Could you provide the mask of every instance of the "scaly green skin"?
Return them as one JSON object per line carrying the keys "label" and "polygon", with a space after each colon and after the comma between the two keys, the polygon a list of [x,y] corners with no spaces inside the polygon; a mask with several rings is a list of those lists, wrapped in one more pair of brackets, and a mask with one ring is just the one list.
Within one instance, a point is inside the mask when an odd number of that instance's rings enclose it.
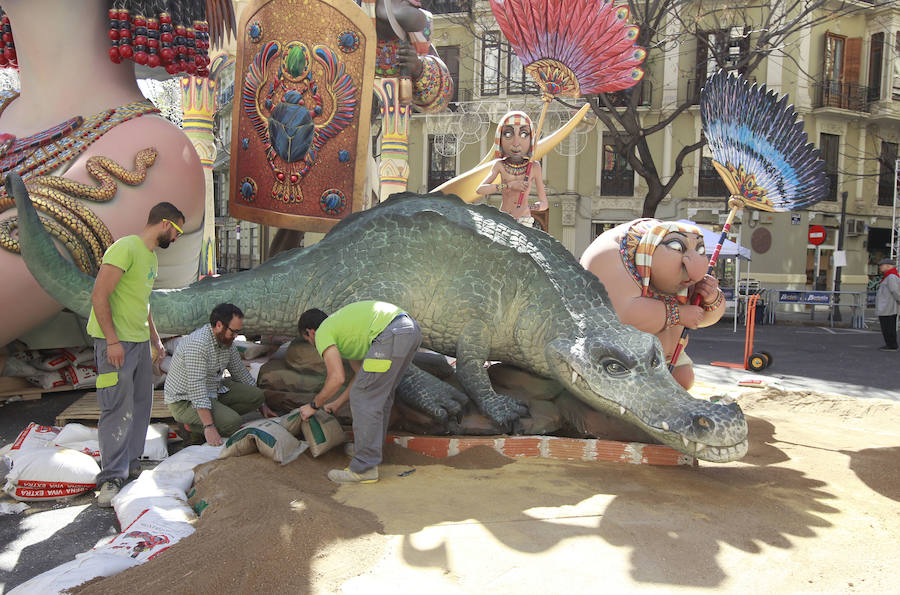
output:
{"label": "scaly green skin", "polygon": [[[457,376],[469,398],[501,428],[511,429],[527,409],[515,399],[494,392],[483,365],[486,360],[500,360],[555,380],[588,405],[635,424],[662,443],[701,459],[719,462],[740,459],[747,451],[747,425],[738,405],[720,405],[693,398],[677,384],[667,370],[658,338],[619,323],[603,285],[550,235],[517,224],[511,217],[489,206],[470,206],[453,196],[398,194],[376,208],[349,216],[313,247],[283,253],[252,270],[201,281],[183,289],[154,291],[150,302],[159,332],[186,333],[206,322],[213,306],[221,302],[236,302],[245,312],[244,328],[256,333],[294,334],[300,313],[313,306],[330,313],[356,300],[377,299],[397,304],[410,313],[422,326],[423,346],[457,358]],[[21,250],[31,272],[53,297],[85,317],[89,312],[92,280],[60,257],[39,223],[23,187],[12,181],[20,219]],[[444,417],[460,411],[459,393],[448,396],[430,394],[411,406]]]}

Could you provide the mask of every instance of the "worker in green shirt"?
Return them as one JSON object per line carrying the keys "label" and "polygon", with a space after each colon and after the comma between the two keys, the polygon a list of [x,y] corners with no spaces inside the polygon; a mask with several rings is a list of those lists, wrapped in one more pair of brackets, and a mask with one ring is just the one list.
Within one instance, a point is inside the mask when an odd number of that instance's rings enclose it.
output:
{"label": "worker in green shirt", "polygon": [[[298,325],[299,335],[315,347],[324,360],[327,374],[324,387],[310,403],[300,408],[301,417],[306,420],[320,408],[332,413],[349,400],[353,421],[354,442],[349,466],[342,470],[336,469],[329,471],[328,478],[337,483],[372,483],[378,480],[378,465],[382,460],[382,448],[385,441],[396,388],[421,343],[421,330],[417,322],[400,308],[390,303],[377,301],[361,301],[346,305],[330,316],[318,309],[307,310],[301,315]],[[345,381],[342,359],[348,359],[356,374],[344,392],[331,401]]]}
{"label": "worker in green shirt", "polygon": [[97,501],[99,506],[107,508],[128,477],[140,472],[139,459],[143,453],[152,405],[153,381],[151,341],[155,358],[160,359],[166,355],[150,313],[149,299],[158,271],[156,248],[165,249],[182,234],[185,218],[181,211],[171,203],[162,202],[151,208],[146,225],[140,233],[120,238],[107,249],[95,281],[91,297],[92,305],[87,331],[94,339],[95,362],[98,374],[96,385],[101,414],[97,425],[102,468],[95,481],[100,489]]}

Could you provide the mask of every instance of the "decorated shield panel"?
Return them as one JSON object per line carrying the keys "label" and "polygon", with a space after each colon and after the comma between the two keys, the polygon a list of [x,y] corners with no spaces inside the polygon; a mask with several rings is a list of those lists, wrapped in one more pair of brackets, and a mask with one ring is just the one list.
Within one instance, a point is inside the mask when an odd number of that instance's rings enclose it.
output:
{"label": "decorated shield panel", "polygon": [[374,23],[353,0],[257,0],[244,10],[239,31],[232,140],[230,210],[232,217],[286,228],[320,232],[329,230],[338,220],[362,208],[376,46]]}

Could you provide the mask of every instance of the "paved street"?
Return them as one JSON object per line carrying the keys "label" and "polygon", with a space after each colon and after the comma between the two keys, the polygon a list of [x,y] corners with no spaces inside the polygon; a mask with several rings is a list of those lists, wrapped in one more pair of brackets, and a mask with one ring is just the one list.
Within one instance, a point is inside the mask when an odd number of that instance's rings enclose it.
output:
{"label": "paved street", "polygon": [[[882,352],[877,349],[883,344],[881,333],[871,325],[866,329],[835,328],[778,324],[756,326],[754,341],[755,351],[766,351],[772,355],[772,364],[758,375],[778,379],[785,390],[802,390],[841,394],[855,397],[900,400],[900,352]],[[698,380],[718,384],[735,384],[738,379],[758,374],[747,370],[737,370],[707,365],[713,361],[741,363],[743,359],[745,330],[740,326],[735,334],[730,320],[724,320],[714,326],[691,333],[688,352],[695,363],[695,373]]]}

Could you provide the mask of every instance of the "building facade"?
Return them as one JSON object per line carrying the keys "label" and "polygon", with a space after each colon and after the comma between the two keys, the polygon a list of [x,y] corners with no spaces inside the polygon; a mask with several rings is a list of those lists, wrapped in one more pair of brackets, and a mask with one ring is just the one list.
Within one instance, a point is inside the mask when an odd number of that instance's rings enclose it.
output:
{"label": "building facade", "polygon": [[[810,141],[820,149],[832,186],[828,198],[804,213],[773,213],[745,210],[735,225],[735,238],[752,250],[752,277],[768,288],[832,289],[836,252],[841,244],[847,261],[841,272],[842,290],[863,291],[877,272],[872,263],[889,254],[895,179],[894,164],[900,139],[900,2],[880,7],[858,1],[852,12],[820,21],[823,12],[848,3],[834,3],[805,18],[808,24],[789,37],[780,51],[773,51],[747,77],[789,97],[803,120]],[[414,116],[410,134],[410,190],[423,192],[474,166],[490,148],[497,120],[509,109],[523,109],[536,119],[541,107],[537,92],[497,28],[487,2],[479,0],[427,0],[422,4],[436,14],[433,42],[458,81],[456,101],[444,115]],[[551,208],[550,230],[577,258],[598,233],[618,223],[640,217],[647,186],[615,149],[604,126],[592,117],[542,162]],[[667,128],[646,138],[664,183],[673,174],[679,149],[700,140],[699,92],[705,80],[721,64],[738,59],[768,15],[735,11],[730,22],[726,17],[711,25],[704,43],[695,36],[680,35],[673,20],[667,33],[679,41],[649,53],[638,111],[646,128],[685,102],[692,103]],[[725,189],[712,166],[706,146],[683,160],[683,174],[655,212],[661,219],[689,219],[719,230],[727,214]],[[819,270],[815,272],[816,250],[807,239],[810,224],[826,227],[826,240],[820,247]],[[554,103],[543,130],[546,135],[575,111]],[[843,242],[838,237],[842,208],[846,211]]]}

